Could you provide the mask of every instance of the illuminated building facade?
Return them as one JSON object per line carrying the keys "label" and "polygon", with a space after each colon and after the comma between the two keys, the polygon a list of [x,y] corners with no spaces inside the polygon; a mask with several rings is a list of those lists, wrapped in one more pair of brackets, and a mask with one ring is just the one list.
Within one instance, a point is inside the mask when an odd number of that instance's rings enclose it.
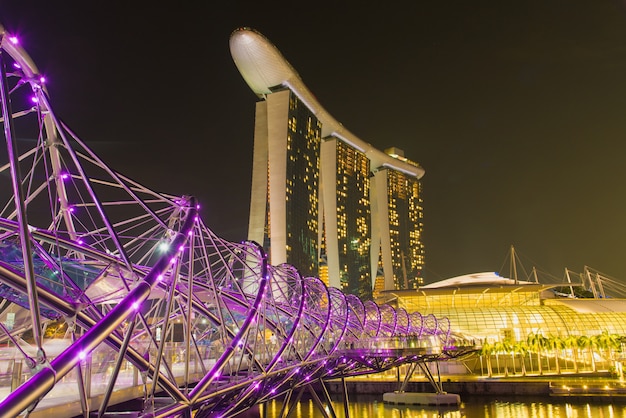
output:
{"label": "illuminated building facade", "polygon": [[326,139],[322,145],[322,178],[324,226],[321,238],[325,245],[329,277],[339,277],[340,287],[344,292],[354,294],[363,299],[372,299],[372,281],[370,256],[371,238],[371,214],[369,194],[370,184],[370,161],[362,152],[339,139],[331,137]]}
{"label": "illuminated building facade", "polygon": [[[382,260],[382,264],[393,268],[384,270],[384,289],[417,289],[422,282],[422,271],[424,263],[424,247],[422,239],[423,223],[423,214],[421,184],[420,179],[401,171],[388,168],[382,168],[375,173],[373,179],[373,193],[376,197],[374,215],[376,219],[373,233],[374,241],[379,244],[380,253],[378,259]],[[393,148],[385,151],[391,155],[402,159],[410,164],[416,164],[404,158],[401,150]]]}
{"label": "illuminated building facade", "polygon": [[[573,283],[546,284],[504,278],[494,273],[477,273],[457,277],[422,286],[417,290],[382,291],[376,302],[380,304],[389,304],[397,309],[404,309],[408,312],[418,312],[424,317],[448,318],[452,334],[461,335],[483,347],[480,363],[471,358],[465,365],[446,363],[444,372],[465,374],[469,369],[475,373],[496,374],[525,371],[531,374],[608,370],[615,367],[621,369],[619,348],[610,350],[611,338],[618,347],[622,341],[614,337],[626,337],[626,300],[621,296],[616,297],[603,295],[591,297],[578,297],[563,293],[563,289],[588,289],[594,285]],[[510,358],[509,364],[500,362],[504,358]],[[489,367],[486,362],[493,362]]]}
{"label": "illuminated building facade", "polygon": [[418,290],[384,291],[378,303],[388,302],[398,308],[403,308],[410,312],[418,311],[423,315],[433,314],[437,317],[448,317],[454,333],[490,343],[507,340],[512,341],[524,341],[532,334],[565,338],[571,336],[590,336],[608,332],[612,334],[626,335],[626,300],[621,298],[583,298],[563,297],[553,290],[564,285],[546,284],[518,281],[501,277],[494,273],[478,273],[453,278],[423,286]]}
{"label": "illuminated building facade", "polygon": [[249,228],[250,239],[263,244],[274,264],[288,263],[297,266],[303,276],[317,275],[319,255],[318,246],[318,207],[320,144],[321,127],[319,121],[290,90],[282,90],[268,96],[266,100],[257,103],[253,170],[252,205]]}
{"label": "illuminated building facade", "polygon": [[366,143],[347,130],[324,109],[306,87],[293,68],[267,39],[254,30],[243,28],[232,33],[230,44],[232,56],[244,79],[261,100],[256,105],[251,203],[248,239],[264,244],[273,265],[288,263],[298,267],[302,275],[312,275],[322,278],[326,284],[365,299],[371,298],[374,287],[388,289],[415,288],[420,281],[424,257],[421,188],[420,180],[425,172],[419,165],[406,159],[398,149],[383,152]]}

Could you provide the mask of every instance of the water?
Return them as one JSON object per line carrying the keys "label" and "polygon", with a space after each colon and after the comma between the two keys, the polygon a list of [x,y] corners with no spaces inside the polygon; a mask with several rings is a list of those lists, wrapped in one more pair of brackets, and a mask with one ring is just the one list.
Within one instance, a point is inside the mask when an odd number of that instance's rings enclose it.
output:
{"label": "water", "polygon": [[[562,398],[538,397],[495,397],[466,396],[459,407],[449,407],[441,408],[412,405],[394,405],[382,403],[382,396],[351,396],[349,410],[350,418],[486,418],[626,418],[626,402],[611,403],[607,400],[599,402],[572,401]],[[317,408],[313,400],[301,400],[289,417],[302,418],[323,418],[324,416]],[[282,406],[280,401],[272,401],[267,406],[267,418],[279,418]],[[340,398],[333,401],[333,406],[338,418],[345,418],[343,403]],[[263,406],[242,415],[241,418],[264,418]]]}

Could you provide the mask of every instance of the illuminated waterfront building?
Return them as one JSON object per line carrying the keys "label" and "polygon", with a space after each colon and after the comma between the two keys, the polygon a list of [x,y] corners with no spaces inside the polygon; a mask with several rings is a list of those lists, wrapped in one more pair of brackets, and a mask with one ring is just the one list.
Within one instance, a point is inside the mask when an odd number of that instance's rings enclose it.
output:
{"label": "illuminated waterfront building", "polygon": [[230,46],[233,58],[244,79],[261,100],[256,105],[251,203],[248,239],[264,244],[273,265],[288,263],[298,267],[302,275],[313,275],[325,279],[327,284],[366,299],[371,298],[374,287],[385,289],[415,288],[420,281],[424,258],[421,188],[420,180],[425,172],[419,165],[406,159],[401,151],[394,148],[385,152],[376,149],[347,130],[324,109],[303,83],[295,71],[271,42],[253,29],[237,29],[231,36]]}
{"label": "illuminated waterfront building", "polygon": [[[617,283],[622,290],[609,296],[593,289],[593,294],[585,289],[594,288],[594,280],[602,290],[602,280],[608,280],[587,272],[587,279],[580,283],[544,283],[516,280],[502,277],[495,273],[480,273],[461,276],[422,286],[417,290],[383,291],[377,301],[378,305],[388,303],[397,309],[402,308],[409,312],[419,312],[423,318],[446,318],[449,322],[451,332],[474,341],[483,348],[480,358],[474,357],[456,364],[449,362],[444,365],[444,373],[504,373],[562,373],[603,370],[621,370],[623,358],[619,353],[621,344],[626,333],[626,302],[622,283]],[[589,294],[582,298],[575,295],[574,288],[583,289]],[[483,360],[492,363],[489,367]]]}
{"label": "illuminated waterfront building", "polygon": [[457,277],[426,285],[417,290],[386,291],[382,293],[379,303],[390,303],[399,308],[403,308],[410,312],[418,311],[423,315],[433,314],[437,317],[447,317],[450,321],[453,332],[475,339],[492,343],[499,341],[523,341],[533,334],[565,338],[572,336],[591,336],[607,332],[611,334],[626,335],[626,300],[622,298],[602,296],[582,298],[563,293],[561,289],[569,289],[571,285],[560,283],[543,284],[538,282],[520,281],[499,276],[495,273],[477,273]]}

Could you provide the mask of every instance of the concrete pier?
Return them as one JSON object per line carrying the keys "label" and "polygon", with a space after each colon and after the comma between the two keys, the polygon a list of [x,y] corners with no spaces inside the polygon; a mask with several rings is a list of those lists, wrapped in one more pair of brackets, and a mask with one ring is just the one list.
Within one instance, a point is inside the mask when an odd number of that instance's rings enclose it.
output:
{"label": "concrete pier", "polygon": [[[464,395],[484,395],[509,396],[542,395],[550,396],[550,380],[537,381],[505,380],[485,380],[475,379],[458,381],[442,380],[442,391]],[[372,379],[346,379],[347,390],[350,395],[363,394],[377,394],[394,392],[398,390],[398,383],[394,381],[384,381]],[[434,393],[432,384],[428,381],[410,381],[405,389],[406,392],[423,393]],[[328,390],[332,393],[342,393],[343,389],[340,381],[327,381]]]}
{"label": "concrete pier", "polygon": [[461,401],[459,394],[439,393],[429,393],[407,392],[395,392],[383,393],[383,400],[385,403],[398,404],[420,405],[439,406],[443,406],[460,405]]}

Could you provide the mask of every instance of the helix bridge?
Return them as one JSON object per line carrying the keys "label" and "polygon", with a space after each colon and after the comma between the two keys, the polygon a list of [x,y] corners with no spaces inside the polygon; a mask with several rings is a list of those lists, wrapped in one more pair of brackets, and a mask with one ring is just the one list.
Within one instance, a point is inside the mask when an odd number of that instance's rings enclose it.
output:
{"label": "helix bridge", "polygon": [[316,277],[302,277],[295,265],[270,265],[263,249],[256,242],[229,242],[216,236],[201,220],[200,207],[193,197],[168,195],[154,191],[110,168],[53,112],[44,80],[17,39],[0,27],[2,39],[0,47],[2,122],[7,147],[0,154],[0,416],[113,416],[116,404],[140,399],[135,416],[166,417],[172,416],[229,417],[277,397],[288,401],[307,388],[321,404],[330,402],[325,381],[383,371],[397,366],[449,359],[464,352],[463,341],[451,334],[448,320],[377,304],[329,287]]}

